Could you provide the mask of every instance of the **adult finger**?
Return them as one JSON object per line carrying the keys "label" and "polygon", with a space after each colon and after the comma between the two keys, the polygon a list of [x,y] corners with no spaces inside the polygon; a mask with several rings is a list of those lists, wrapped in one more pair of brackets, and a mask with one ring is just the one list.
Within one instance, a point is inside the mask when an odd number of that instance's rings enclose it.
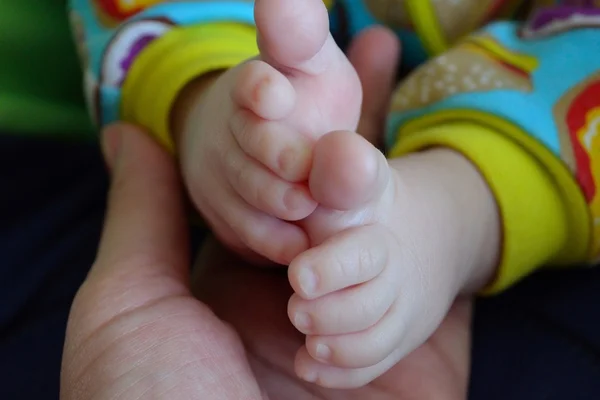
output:
{"label": "adult finger", "polygon": [[142,273],[149,275],[175,275],[179,279],[187,279],[188,257],[186,219],[186,213],[179,176],[174,159],[148,135],[140,129],[126,124],[118,124],[107,128],[103,134],[103,147],[106,160],[112,172],[112,180],[108,202],[108,209],[97,261],[91,273],[110,273],[117,269],[119,274]]}
{"label": "adult finger", "polygon": [[400,54],[400,44],[396,35],[389,29],[377,26],[363,31],[352,41],[348,50],[348,57],[358,73],[363,89],[363,103],[358,130],[360,134],[376,146],[380,146],[382,140],[386,118],[397,72]]}

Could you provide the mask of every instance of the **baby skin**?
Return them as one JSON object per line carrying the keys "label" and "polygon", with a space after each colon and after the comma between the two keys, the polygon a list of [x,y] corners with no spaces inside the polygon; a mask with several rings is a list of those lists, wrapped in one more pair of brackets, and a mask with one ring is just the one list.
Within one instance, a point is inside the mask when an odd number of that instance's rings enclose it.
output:
{"label": "baby skin", "polygon": [[297,352],[295,372],[306,381],[333,388],[360,387],[379,376],[428,339],[445,316],[456,297],[482,288],[493,276],[499,255],[500,225],[494,197],[477,170],[465,157],[449,149],[436,148],[389,161],[368,141],[355,132],[360,116],[362,88],[355,70],[329,34],[327,13],[321,0],[259,0],[255,9],[260,56],[220,75],[202,95],[202,101],[191,102],[178,140],[184,177],[193,200],[220,239],[240,252],[257,254],[278,263],[289,264],[289,280],[294,291],[287,307],[291,323],[306,336],[305,346]]}

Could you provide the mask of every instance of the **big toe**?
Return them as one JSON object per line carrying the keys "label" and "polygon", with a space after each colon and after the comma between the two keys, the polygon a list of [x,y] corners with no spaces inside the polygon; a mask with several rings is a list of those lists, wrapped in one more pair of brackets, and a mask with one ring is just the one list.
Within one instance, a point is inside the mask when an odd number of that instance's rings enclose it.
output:
{"label": "big toe", "polygon": [[383,154],[361,136],[353,132],[345,131],[336,131],[323,136],[317,143],[314,150],[312,167],[309,179],[310,190],[314,199],[325,207],[338,210],[350,210],[362,206],[380,197],[389,183],[389,167]]}
{"label": "big toe", "polygon": [[260,0],[255,2],[255,19],[258,31],[258,39],[262,58],[266,61],[283,70],[289,69],[302,70],[306,72],[311,72],[325,61],[323,57],[329,57],[331,52],[326,45],[330,38],[328,16],[327,11],[322,0]]}

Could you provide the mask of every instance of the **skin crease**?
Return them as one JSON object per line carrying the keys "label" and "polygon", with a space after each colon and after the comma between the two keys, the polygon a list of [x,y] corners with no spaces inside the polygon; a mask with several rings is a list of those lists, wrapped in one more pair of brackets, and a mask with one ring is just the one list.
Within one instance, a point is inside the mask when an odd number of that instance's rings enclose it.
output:
{"label": "skin crease", "polygon": [[[458,299],[440,326],[425,343],[382,376],[363,388],[345,391],[325,389],[303,381],[294,375],[294,355],[303,343],[303,338],[290,324],[286,314],[286,303],[291,293],[285,274],[253,268],[212,241],[207,243],[198,261],[199,267],[191,283],[187,273],[189,263],[186,232],[186,212],[180,179],[174,161],[143,133],[131,126],[121,125],[108,129],[103,136],[105,154],[113,176],[107,220],[97,260],[73,304],[67,331],[61,378],[61,400],[165,398],[200,398],[208,400],[304,400],[312,399],[335,400],[393,399],[416,400],[458,400],[466,398],[469,364],[471,298]],[[363,81],[366,99],[376,99],[383,89],[367,79]],[[377,46],[378,35],[368,32],[356,40],[370,46]],[[375,66],[366,63],[356,69],[361,77],[369,77]]]}

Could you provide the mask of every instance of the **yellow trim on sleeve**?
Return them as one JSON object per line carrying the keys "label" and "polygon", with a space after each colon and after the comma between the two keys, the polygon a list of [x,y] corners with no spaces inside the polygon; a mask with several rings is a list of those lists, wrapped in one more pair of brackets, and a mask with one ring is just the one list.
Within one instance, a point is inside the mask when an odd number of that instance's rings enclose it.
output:
{"label": "yellow trim on sleeve", "polygon": [[437,18],[435,10],[430,0],[406,0],[405,5],[409,15],[415,31],[420,39],[424,47],[431,56],[437,55],[448,49],[449,47],[438,18]]}
{"label": "yellow trim on sleeve", "polygon": [[136,59],[130,70],[124,83],[122,92],[121,119],[139,124],[147,128],[161,144],[171,151],[175,151],[170,131],[170,115],[171,109],[180,91],[190,82],[199,76],[215,70],[230,68],[258,54],[256,42],[256,31],[253,26],[231,23],[216,23],[180,27],[176,27],[160,38],[149,44]]}
{"label": "yellow trim on sleeve", "polygon": [[[394,157],[435,146],[445,146],[461,152],[477,166],[494,193],[502,217],[503,233],[503,246],[500,263],[495,279],[483,292],[488,294],[502,291],[542,266],[576,264],[586,259],[590,234],[585,200],[571,175],[556,174],[556,165],[549,168],[548,160],[538,158],[540,152],[534,154],[500,130],[475,122],[449,122],[438,124],[429,122],[427,128],[402,133],[401,138],[392,149],[390,156]],[[565,167],[561,165],[560,170],[568,174]],[[561,163],[554,156],[554,164]]]}
{"label": "yellow trim on sleeve", "polygon": [[527,54],[512,51],[503,46],[496,40],[488,36],[482,36],[472,35],[463,41],[463,48],[480,53],[489,58],[490,57],[495,60],[501,60],[510,64],[510,65],[518,68],[524,72],[531,74],[539,67],[539,60],[536,58]]}
{"label": "yellow trim on sleeve", "polygon": [[513,140],[538,160],[553,178],[560,193],[562,200],[567,206],[569,229],[570,234],[567,239],[568,243],[563,251],[559,253],[553,263],[559,266],[565,266],[580,263],[586,260],[585,254],[589,254],[592,238],[592,223],[587,203],[581,190],[571,172],[559,158],[543,144],[518,126],[507,120],[492,114],[476,110],[460,109],[450,109],[432,113],[420,118],[416,118],[405,124],[398,131],[396,137],[404,139],[409,136],[416,134],[433,126],[439,126],[456,122],[468,122],[491,129]]}

